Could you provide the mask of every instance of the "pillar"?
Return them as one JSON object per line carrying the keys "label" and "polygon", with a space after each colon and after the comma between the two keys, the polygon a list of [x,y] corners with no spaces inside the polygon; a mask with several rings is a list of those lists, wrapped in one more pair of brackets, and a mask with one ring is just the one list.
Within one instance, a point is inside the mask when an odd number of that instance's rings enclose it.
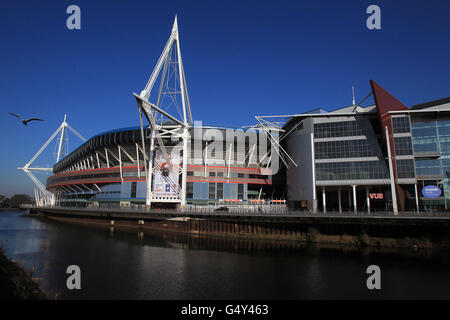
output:
{"label": "pillar", "polygon": [[390,143],[389,134],[387,126],[385,128],[386,142],[388,154],[388,160],[390,176],[390,180],[392,197],[392,203],[393,213],[394,215],[398,215],[397,199],[396,194],[394,177],[393,168],[393,163],[392,165],[393,157],[391,156]]}
{"label": "pillar", "polygon": [[342,209],[341,196],[341,188],[338,188],[338,199],[339,213],[342,213]]}
{"label": "pillar", "polygon": [[323,208],[323,212],[326,213],[326,198],[325,187],[323,187],[322,190],[322,194]]}
{"label": "pillar", "polygon": [[356,215],[357,211],[357,206],[356,191],[356,185],[352,185],[353,193],[353,206],[354,212]]}
{"label": "pillar", "polygon": [[366,187],[366,196],[367,206],[368,214],[370,214],[370,202],[369,191],[369,187]]}
{"label": "pillar", "polygon": [[419,208],[418,192],[417,184],[413,185],[415,186],[415,195],[416,209],[418,214],[420,213]]}

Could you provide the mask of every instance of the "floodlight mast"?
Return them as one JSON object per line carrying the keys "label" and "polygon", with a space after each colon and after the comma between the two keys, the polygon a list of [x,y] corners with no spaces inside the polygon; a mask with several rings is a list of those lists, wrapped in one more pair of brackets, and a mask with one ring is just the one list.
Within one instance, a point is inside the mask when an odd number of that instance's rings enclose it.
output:
{"label": "floodlight mast", "polygon": [[50,168],[31,167],[32,164],[55,138],[60,132],[60,139],[58,148],[57,155],[56,163],[59,162],[61,155],[64,154],[64,145],[63,141],[66,135],[66,128],[67,128],[80,138],[83,142],[88,141],[84,137],[69,125],[66,121],[66,115],[64,115],[64,120],[58,128],[50,137],[32,158],[26,163],[24,167],[18,167],[17,169],[24,171],[38,188],[40,193],[35,191],[35,195],[36,195],[40,198],[35,201],[41,205],[55,205],[55,198],[53,194],[46,190],[45,186],[40,182],[32,172],[32,171],[36,171],[51,172],[54,170]]}
{"label": "floodlight mast", "polygon": [[[137,103],[140,117],[142,150],[145,152],[145,144],[144,131],[142,119],[142,114],[145,116],[151,129],[149,158],[147,174],[147,182],[146,205],[150,206],[153,199],[152,181],[154,170],[158,170],[162,168],[153,168],[154,164],[153,154],[155,149],[155,140],[157,141],[160,149],[165,159],[170,162],[171,156],[164,145],[163,136],[167,138],[169,134],[182,139],[183,147],[183,153],[182,164],[180,170],[182,177],[181,187],[176,183],[169,181],[167,177],[163,176],[177,193],[182,207],[186,205],[187,166],[188,160],[188,153],[189,128],[192,124],[192,116],[181,54],[177,20],[177,16],[175,16],[173,27],[169,38],[146,85],[139,95],[134,93]],[[180,88],[180,92],[173,92],[173,94],[181,94],[182,116],[180,119],[160,107],[161,98],[163,94],[163,90],[165,82],[170,75],[167,74],[168,69],[175,64],[177,65],[178,77],[178,84]],[[149,102],[151,92],[160,73],[161,79],[156,104]],[[165,125],[164,123],[157,123],[157,118],[158,114],[167,117],[176,124]],[[172,55],[175,51],[177,57],[176,61],[172,61]]]}

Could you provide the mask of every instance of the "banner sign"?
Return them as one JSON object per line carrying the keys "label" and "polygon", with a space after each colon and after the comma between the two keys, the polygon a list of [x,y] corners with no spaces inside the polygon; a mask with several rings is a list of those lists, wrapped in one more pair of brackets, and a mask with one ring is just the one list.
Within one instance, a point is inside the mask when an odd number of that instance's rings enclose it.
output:
{"label": "banner sign", "polygon": [[440,188],[438,186],[430,185],[429,186],[425,186],[422,190],[422,193],[424,197],[432,199],[435,198],[439,197],[441,194],[442,193]]}
{"label": "banner sign", "polygon": [[162,152],[159,149],[156,153],[154,161],[155,169],[153,189],[153,196],[165,198],[169,197],[173,198],[174,197],[178,198],[177,190],[179,187],[178,181],[179,179],[179,157],[172,158],[170,163],[167,162]]}

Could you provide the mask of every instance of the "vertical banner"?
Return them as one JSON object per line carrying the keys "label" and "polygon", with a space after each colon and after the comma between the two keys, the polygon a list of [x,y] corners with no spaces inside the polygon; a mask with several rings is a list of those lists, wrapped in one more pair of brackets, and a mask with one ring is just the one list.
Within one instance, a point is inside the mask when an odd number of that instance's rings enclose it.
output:
{"label": "vertical banner", "polygon": [[155,170],[153,189],[153,193],[154,197],[171,198],[178,198],[177,190],[179,187],[178,179],[179,181],[179,156],[175,156],[172,158],[170,163],[167,162],[163,154],[160,150],[157,150],[154,160]]}

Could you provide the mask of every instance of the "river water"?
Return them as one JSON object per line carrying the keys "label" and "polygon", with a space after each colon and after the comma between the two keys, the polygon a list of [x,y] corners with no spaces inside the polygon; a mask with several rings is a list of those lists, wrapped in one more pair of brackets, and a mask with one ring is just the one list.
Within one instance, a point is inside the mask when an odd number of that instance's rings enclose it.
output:
{"label": "river water", "polygon": [[[58,299],[450,299],[450,253],[441,251],[360,249],[310,246],[289,243],[198,237],[165,233],[141,233],[95,228],[53,221],[46,218],[23,217],[21,212],[0,212],[0,242],[6,249],[8,257],[17,261],[27,268],[35,268],[34,277],[41,278],[41,286],[45,292],[58,295]],[[78,265],[81,270],[81,290],[68,290],[66,286],[67,275],[66,270],[69,265]],[[367,290],[366,281],[369,276],[366,272],[368,265],[379,265],[381,272],[381,290]]]}

